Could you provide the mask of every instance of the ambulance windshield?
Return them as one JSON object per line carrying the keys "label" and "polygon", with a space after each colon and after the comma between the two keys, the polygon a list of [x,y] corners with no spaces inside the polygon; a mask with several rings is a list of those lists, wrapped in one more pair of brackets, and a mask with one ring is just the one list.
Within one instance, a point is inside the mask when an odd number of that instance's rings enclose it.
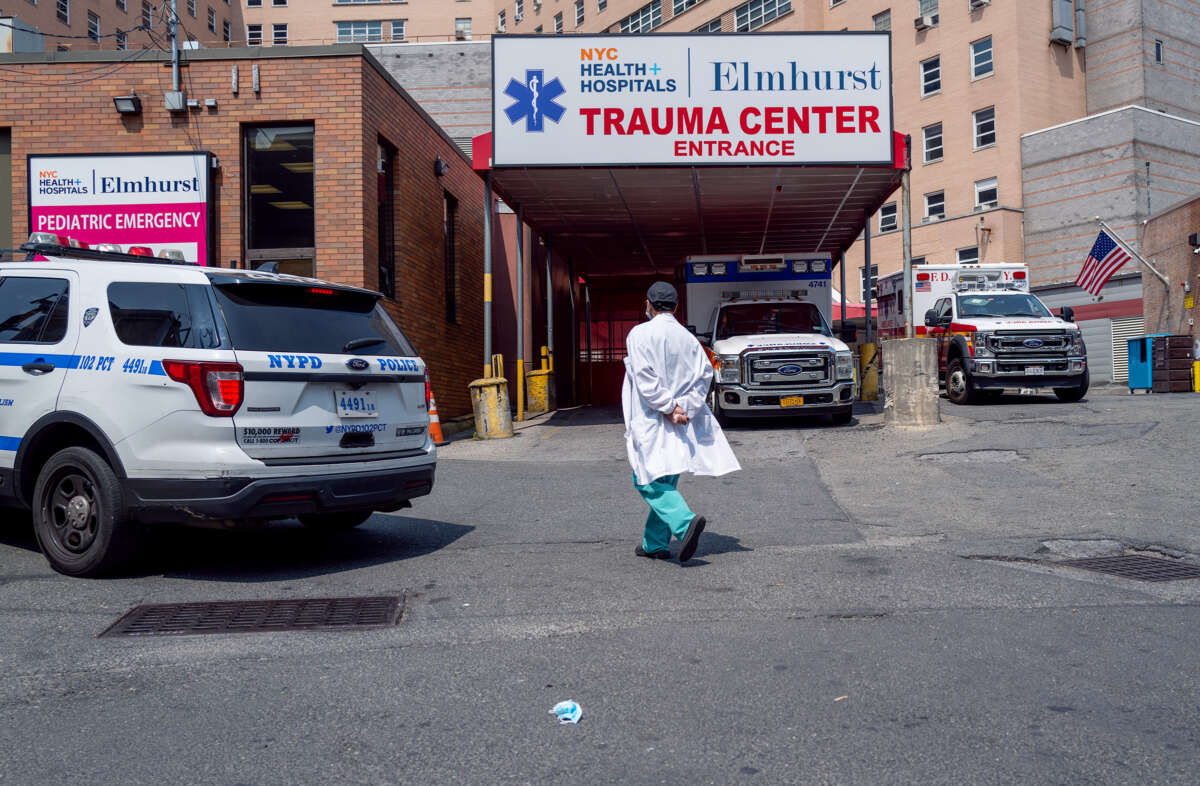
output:
{"label": "ambulance windshield", "polygon": [[754,302],[728,305],[722,308],[719,315],[714,340],[722,340],[733,336],[780,333],[816,333],[828,336],[832,335],[818,308],[810,303]]}
{"label": "ambulance windshield", "polygon": [[1023,317],[1052,318],[1052,315],[1035,296],[1021,293],[973,293],[958,295],[958,317]]}

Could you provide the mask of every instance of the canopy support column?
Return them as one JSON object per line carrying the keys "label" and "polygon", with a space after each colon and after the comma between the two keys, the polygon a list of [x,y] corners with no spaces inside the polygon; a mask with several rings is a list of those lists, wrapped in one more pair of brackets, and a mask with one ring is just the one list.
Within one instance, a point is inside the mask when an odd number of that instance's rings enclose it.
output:
{"label": "canopy support column", "polygon": [[523,421],[525,412],[524,389],[525,370],[524,363],[524,281],[524,236],[523,207],[518,204],[516,214],[516,240],[517,252],[515,257],[516,263],[516,376],[516,422]]}

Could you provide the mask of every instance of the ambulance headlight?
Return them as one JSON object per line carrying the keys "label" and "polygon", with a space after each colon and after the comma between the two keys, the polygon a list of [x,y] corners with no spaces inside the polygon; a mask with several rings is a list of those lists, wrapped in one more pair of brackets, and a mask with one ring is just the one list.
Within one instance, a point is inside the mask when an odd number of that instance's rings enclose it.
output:
{"label": "ambulance headlight", "polygon": [[720,355],[720,381],[724,383],[737,383],[741,381],[740,355]]}
{"label": "ambulance headlight", "polygon": [[1071,342],[1070,353],[1072,355],[1086,355],[1086,350],[1085,345],[1080,331],[1074,331],[1068,334]]}
{"label": "ambulance headlight", "polygon": [[854,375],[853,362],[853,357],[851,351],[838,351],[836,354],[836,376],[838,380],[852,380]]}
{"label": "ambulance headlight", "polygon": [[978,358],[983,357],[995,357],[988,342],[988,334],[980,332],[976,332],[973,339],[974,357]]}

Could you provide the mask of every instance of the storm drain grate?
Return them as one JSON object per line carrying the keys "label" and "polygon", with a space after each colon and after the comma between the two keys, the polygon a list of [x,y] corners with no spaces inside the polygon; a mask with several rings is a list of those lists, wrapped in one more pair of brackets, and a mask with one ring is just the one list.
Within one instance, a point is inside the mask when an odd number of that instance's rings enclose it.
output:
{"label": "storm drain grate", "polygon": [[1121,555],[1070,560],[1053,563],[1058,566],[1071,567],[1110,574],[1134,580],[1156,582],[1200,578],[1200,565],[1191,564],[1142,555]]}
{"label": "storm drain grate", "polygon": [[354,630],[386,627],[398,624],[404,605],[403,596],[370,596],[365,597],[237,601],[172,604],[147,604],[133,608],[102,633],[99,637],[126,637],[213,634],[252,632]]}

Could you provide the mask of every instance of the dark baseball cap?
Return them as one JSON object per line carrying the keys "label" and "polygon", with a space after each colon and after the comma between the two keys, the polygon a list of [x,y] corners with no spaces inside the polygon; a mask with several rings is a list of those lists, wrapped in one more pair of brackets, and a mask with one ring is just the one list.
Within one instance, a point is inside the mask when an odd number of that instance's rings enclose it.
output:
{"label": "dark baseball cap", "polygon": [[659,281],[651,285],[648,290],[646,297],[650,302],[655,304],[659,303],[678,304],[678,294],[675,288],[667,282]]}

